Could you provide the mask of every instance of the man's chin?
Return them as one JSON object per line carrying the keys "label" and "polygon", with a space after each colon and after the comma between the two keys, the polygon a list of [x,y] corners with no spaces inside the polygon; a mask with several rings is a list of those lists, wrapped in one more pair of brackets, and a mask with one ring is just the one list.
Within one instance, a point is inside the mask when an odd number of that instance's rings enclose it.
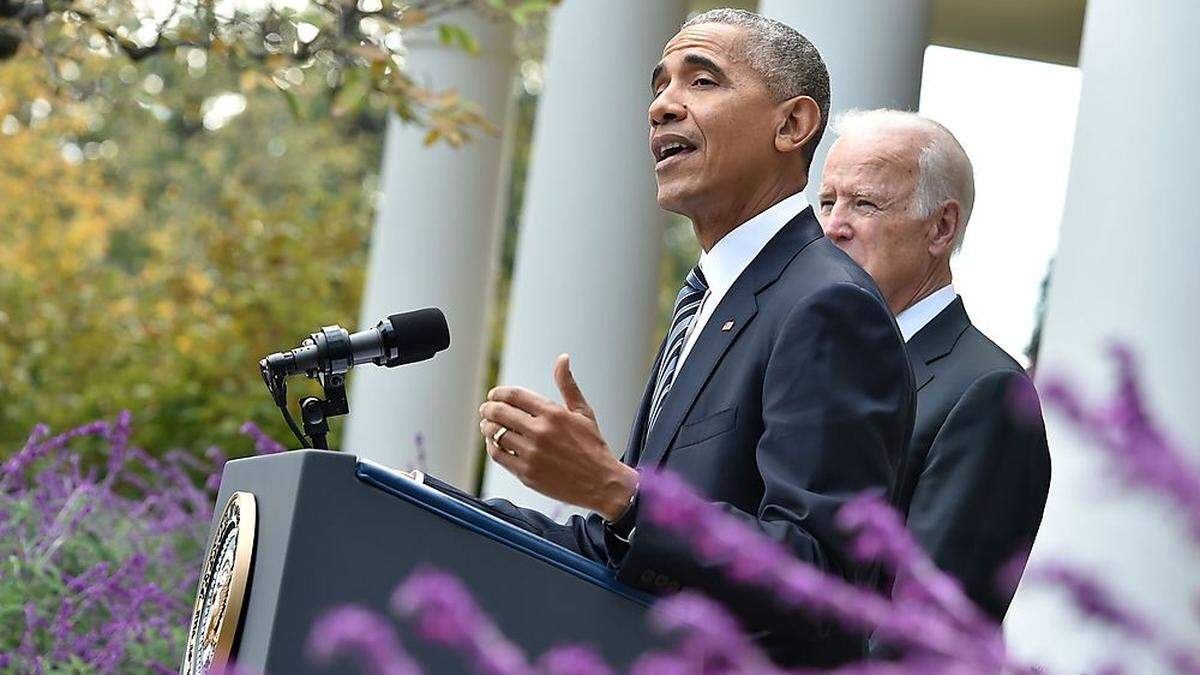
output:
{"label": "man's chin", "polygon": [[667,211],[686,216],[688,216],[689,212],[686,205],[690,202],[688,195],[684,194],[679,189],[672,189],[672,186],[666,186],[659,184],[657,194],[657,202],[660,208]]}

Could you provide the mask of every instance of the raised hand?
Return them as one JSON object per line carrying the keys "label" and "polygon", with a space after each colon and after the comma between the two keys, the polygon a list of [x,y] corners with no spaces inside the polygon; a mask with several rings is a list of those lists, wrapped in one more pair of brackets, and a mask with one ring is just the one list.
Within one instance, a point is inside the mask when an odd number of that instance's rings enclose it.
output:
{"label": "raised hand", "polygon": [[561,405],[523,387],[502,386],[490,390],[487,401],[480,407],[480,426],[490,458],[515,475],[524,484],[548,497],[596,511],[609,520],[614,520],[623,513],[636,489],[638,477],[636,470],[620,462],[613,454],[602,436],[594,413],[571,371],[569,355],[558,356],[554,368],[554,378],[565,405]]}

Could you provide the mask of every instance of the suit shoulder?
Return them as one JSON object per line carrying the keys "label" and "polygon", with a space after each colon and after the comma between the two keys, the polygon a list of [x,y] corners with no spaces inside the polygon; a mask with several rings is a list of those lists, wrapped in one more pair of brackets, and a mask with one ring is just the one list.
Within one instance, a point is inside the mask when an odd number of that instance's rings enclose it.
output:
{"label": "suit shoulder", "polygon": [[826,237],[822,236],[808,245],[794,257],[784,270],[780,278],[781,285],[787,288],[793,300],[842,284],[848,284],[861,288],[874,298],[886,308],[886,303],[874,280],[844,252]]}
{"label": "suit shoulder", "polygon": [[1028,378],[1026,370],[1008,353],[970,323],[964,331],[952,351],[946,359],[965,375],[970,375],[973,381],[995,371],[1008,372]]}
{"label": "suit shoulder", "polygon": [[1006,352],[972,325],[968,325],[949,354],[929,364],[934,376],[933,380],[918,392],[918,405],[926,414],[919,416],[938,427],[942,420],[967,397],[1000,397],[1006,399],[1016,396],[1025,398],[1028,391],[1036,401],[1036,391],[1025,369]]}

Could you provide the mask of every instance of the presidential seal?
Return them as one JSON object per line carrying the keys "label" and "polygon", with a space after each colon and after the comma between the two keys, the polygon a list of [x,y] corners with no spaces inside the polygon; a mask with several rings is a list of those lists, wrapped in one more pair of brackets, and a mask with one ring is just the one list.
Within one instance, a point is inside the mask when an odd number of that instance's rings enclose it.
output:
{"label": "presidential seal", "polygon": [[180,671],[181,675],[202,675],[226,665],[229,661],[240,622],[245,592],[248,584],[256,534],[256,503],[253,493],[239,491],[232,494],[226,504],[215,530],[211,545],[204,559],[183,662]]}

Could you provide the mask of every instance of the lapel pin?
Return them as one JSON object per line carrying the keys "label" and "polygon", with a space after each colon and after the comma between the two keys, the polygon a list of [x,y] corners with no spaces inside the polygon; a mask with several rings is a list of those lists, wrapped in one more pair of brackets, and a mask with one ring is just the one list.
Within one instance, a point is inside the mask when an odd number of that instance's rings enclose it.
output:
{"label": "lapel pin", "polygon": [[733,328],[734,324],[734,320],[727,320],[722,326],[721,330],[724,332],[728,332]]}

